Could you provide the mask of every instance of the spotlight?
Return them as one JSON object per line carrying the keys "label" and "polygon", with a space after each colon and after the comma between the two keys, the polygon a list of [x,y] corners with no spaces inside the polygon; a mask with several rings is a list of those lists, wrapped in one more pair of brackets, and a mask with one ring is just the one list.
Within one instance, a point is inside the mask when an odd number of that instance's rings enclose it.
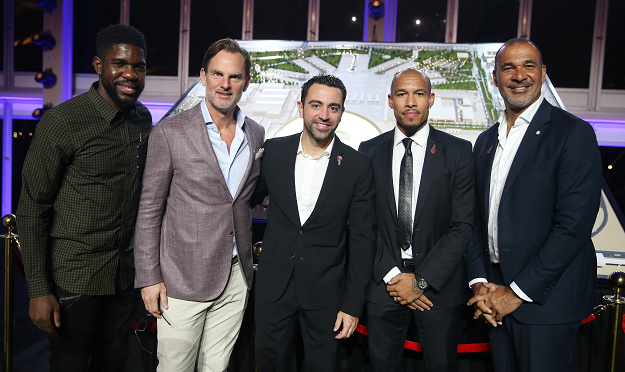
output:
{"label": "spotlight", "polygon": [[375,1],[370,2],[368,7],[369,13],[374,19],[378,19],[384,15],[384,3],[378,0],[373,0]]}
{"label": "spotlight", "polygon": [[38,108],[34,110],[32,114],[33,118],[38,119],[40,119],[46,111],[47,111],[53,106],[50,103],[45,105],[41,108]]}
{"label": "spotlight", "polygon": [[56,75],[52,72],[52,69],[46,69],[45,71],[39,72],[35,75],[35,81],[39,83],[43,84],[44,88],[49,88],[53,87],[56,83],[57,79]]}
{"label": "spotlight", "polygon": [[34,35],[32,39],[33,43],[40,46],[45,50],[49,50],[53,49],[56,45],[56,40],[55,38],[50,31],[45,31],[45,32],[38,34]]}
{"label": "spotlight", "polygon": [[45,11],[53,11],[56,7],[57,5],[56,0],[36,0],[34,1],[35,5],[40,7]]}

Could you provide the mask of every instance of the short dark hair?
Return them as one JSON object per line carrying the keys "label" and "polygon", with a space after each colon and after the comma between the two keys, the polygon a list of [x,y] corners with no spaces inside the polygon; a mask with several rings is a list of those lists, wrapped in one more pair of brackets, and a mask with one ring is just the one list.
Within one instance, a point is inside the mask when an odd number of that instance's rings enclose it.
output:
{"label": "short dark hair", "polygon": [[340,89],[342,93],[342,106],[344,107],[346,96],[346,89],[342,81],[337,77],[333,75],[325,74],[318,74],[310,79],[302,85],[301,97],[301,101],[305,102],[306,97],[310,88],[313,84],[320,84],[326,86]]}
{"label": "short dark hair", "polygon": [[529,44],[535,48],[539,53],[541,66],[544,65],[543,60],[542,52],[536,44],[529,40],[524,38],[512,38],[504,43],[498,50],[495,56],[495,66],[497,63],[497,59],[502,49],[508,46],[513,45],[525,43]]}
{"label": "short dark hair", "polygon": [[202,67],[206,72],[211,59],[221,51],[225,51],[231,53],[240,53],[244,60],[245,64],[245,68],[246,78],[250,76],[251,70],[251,59],[249,53],[243,48],[234,40],[229,38],[225,38],[215,42],[209,47],[205,53],[204,58],[202,63]]}
{"label": "short dark hair", "polygon": [[110,25],[100,30],[97,35],[96,40],[96,54],[100,59],[104,59],[106,55],[113,49],[114,45],[121,44],[127,44],[136,46],[142,49],[144,54],[144,57],[147,58],[147,45],[143,33],[131,26],[120,24],[113,24],[115,25]]}

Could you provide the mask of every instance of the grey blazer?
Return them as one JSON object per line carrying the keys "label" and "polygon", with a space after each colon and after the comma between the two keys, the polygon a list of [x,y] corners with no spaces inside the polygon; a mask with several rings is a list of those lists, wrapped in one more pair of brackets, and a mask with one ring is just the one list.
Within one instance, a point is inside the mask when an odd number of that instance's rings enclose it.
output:
{"label": "grey blazer", "polygon": [[254,121],[246,117],[244,127],[250,149],[250,157],[246,171],[234,199],[229,191],[208,136],[200,105],[194,107],[164,120],[153,128],[149,141],[147,158],[134,238],[136,274],[135,287],[139,288],[163,282],[167,288],[167,295],[174,298],[191,301],[209,301],[218,297],[226,287],[231,269],[232,247],[232,233],[236,238],[239,260],[248,288],[251,288],[253,274],[251,244],[251,229],[252,219],[250,201],[260,170],[260,159],[255,159],[255,155],[263,143],[264,129]]}

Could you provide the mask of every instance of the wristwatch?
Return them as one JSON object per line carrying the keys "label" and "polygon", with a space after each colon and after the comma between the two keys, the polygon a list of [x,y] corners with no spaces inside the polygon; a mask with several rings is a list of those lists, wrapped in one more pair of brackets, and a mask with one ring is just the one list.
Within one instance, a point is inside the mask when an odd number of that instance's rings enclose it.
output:
{"label": "wristwatch", "polygon": [[425,290],[429,288],[429,285],[426,280],[415,274],[415,279],[417,282],[417,287],[422,290]]}

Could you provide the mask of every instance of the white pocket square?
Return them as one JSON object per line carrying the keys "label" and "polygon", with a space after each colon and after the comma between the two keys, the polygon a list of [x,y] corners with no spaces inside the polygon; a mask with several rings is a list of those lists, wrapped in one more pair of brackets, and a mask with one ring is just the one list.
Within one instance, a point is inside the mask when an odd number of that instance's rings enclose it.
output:
{"label": "white pocket square", "polygon": [[264,148],[262,147],[260,148],[259,148],[257,152],[255,154],[255,160],[259,159],[263,156],[264,150]]}

